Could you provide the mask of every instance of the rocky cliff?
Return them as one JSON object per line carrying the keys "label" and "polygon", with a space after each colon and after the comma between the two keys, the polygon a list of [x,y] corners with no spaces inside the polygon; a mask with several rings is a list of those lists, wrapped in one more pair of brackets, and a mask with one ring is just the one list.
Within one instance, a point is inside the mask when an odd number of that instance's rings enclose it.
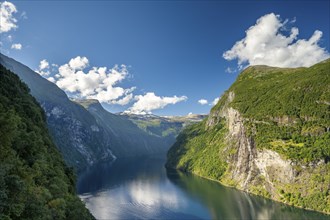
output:
{"label": "rocky cliff", "polygon": [[262,66],[250,67],[241,73],[236,82],[224,94],[217,105],[212,109],[208,118],[198,125],[190,127],[180,134],[177,141],[169,151],[167,166],[190,172],[219,181],[224,184],[292,205],[324,212],[330,213],[330,137],[328,128],[330,121],[330,109],[328,103],[330,99],[330,59],[309,68],[287,69],[274,68]]}

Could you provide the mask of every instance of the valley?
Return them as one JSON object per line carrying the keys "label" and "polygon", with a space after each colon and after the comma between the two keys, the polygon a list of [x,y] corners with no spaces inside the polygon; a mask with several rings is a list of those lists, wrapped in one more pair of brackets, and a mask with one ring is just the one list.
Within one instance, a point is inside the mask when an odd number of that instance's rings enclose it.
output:
{"label": "valley", "polygon": [[[23,81],[27,83],[45,113],[50,134],[68,166],[72,166],[79,174],[78,190],[87,180],[83,180],[85,175],[100,175],[99,165],[106,172],[116,169],[112,164],[120,164],[125,161],[126,166],[132,166],[133,161],[150,160],[150,165],[157,164],[158,169],[163,170],[165,157],[167,153],[166,172],[172,172],[172,168],[198,175],[247,192],[299,207],[316,210],[327,213],[329,205],[327,201],[328,192],[329,150],[329,114],[327,102],[330,92],[326,89],[329,84],[329,76],[323,73],[329,70],[329,59],[308,69],[284,69],[265,67],[251,67],[242,72],[237,80],[212,109],[210,115],[161,116],[146,114],[141,115],[124,113],[113,114],[104,109],[97,99],[70,99],[59,89],[50,84],[23,65],[1,54],[1,63],[12,70],[20,72]],[[94,210],[89,202],[95,195],[84,195],[92,189],[88,189],[80,196],[90,210]],[[299,88],[310,88],[302,97],[295,97],[293,91]],[[263,93],[263,89],[269,91],[269,85],[284,97],[278,97],[270,93]],[[38,93],[40,86],[49,86],[51,92]],[[295,77],[296,85],[280,83],[290,81],[284,77]],[[276,103],[276,107],[269,101],[275,98],[291,100]],[[280,86],[281,92],[267,79],[278,79],[276,86]],[[311,74],[314,78],[304,81],[304,74]],[[178,213],[168,215],[172,218],[185,217]],[[165,215],[160,209],[158,214],[149,216],[153,218]],[[256,101],[247,102],[246,93],[252,101],[255,94],[257,98]],[[136,170],[129,170],[126,175],[135,175]],[[124,184],[126,180],[118,180],[118,184]],[[253,90],[249,90],[249,83],[253,86]],[[307,214],[308,218],[314,218],[312,214]],[[80,161],[87,161],[82,167]],[[297,80],[297,76],[302,77],[301,81]],[[180,178],[188,174],[179,174]],[[33,83],[40,80],[40,85]],[[125,214],[126,205],[122,209]],[[112,180],[114,176],[107,177]],[[73,146],[67,145],[73,142]]]}
{"label": "valley", "polygon": [[115,1],[111,0],[93,1],[6,1],[0,3],[0,220],[69,220],[192,219],[321,220],[330,219],[330,0],[306,1],[268,0],[196,1]]}

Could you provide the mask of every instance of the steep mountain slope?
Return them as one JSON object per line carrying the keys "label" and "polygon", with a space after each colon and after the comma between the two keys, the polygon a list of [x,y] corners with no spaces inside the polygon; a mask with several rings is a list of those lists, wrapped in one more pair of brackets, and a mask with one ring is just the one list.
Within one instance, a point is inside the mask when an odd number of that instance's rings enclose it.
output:
{"label": "steep mountain slope", "polygon": [[293,205],[314,210],[330,213],[330,91],[330,59],[308,68],[285,69],[262,66],[253,66],[248,68],[241,73],[235,82],[212,109],[210,115],[203,122],[190,126],[179,135],[176,142],[168,153],[167,167],[179,169],[219,181],[224,184]]}
{"label": "steep mountain slope", "polygon": [[10,58],[0,54],[0,63],[8,69],[12,71],[16,74],[28,85],[31,90],[31,94],[35,97],[45,111],[46,112],[48,128],[53,138],[56,145],[62,153],[67,164],[75,167],[79,170],[100,160],[113,158],[110,148],[110,144],[105,138],[105,133],[102,127],[98,127],[97,123],[93,116],[81,106],[70,101],[65,93],[54,84],[45,79],[26,66]]}
{"label": "steep mountain slope", "polygon": [[147,155],[158,154],[165,154],[171,144],[166,143],[163,138],[157,136],[151,135],[143,130],[142,130],[128,119],[119,115],[113,114],[105,110],[97,100],[75,100],[76,103],[78,103],[88,110],[96,119],[98,126],[104,128],[106,135],[106,139],[110,144],[112,151],[116,157],[120,158],[127,157]]}
{"label": "steep mountain slope", "polygon": [[29,93],[29,89],[17,76],[0,65],[0,219],[94,219],[80,200],[75,194],[75,178],[71,169],[65,166],[64,162],[58,150],[53,143],[47,130],[44,112],[37,102]]}

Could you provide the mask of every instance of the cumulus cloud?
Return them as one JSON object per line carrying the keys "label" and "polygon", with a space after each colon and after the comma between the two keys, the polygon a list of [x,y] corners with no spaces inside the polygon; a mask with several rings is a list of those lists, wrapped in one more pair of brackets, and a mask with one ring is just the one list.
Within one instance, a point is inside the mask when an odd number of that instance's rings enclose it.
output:
{"label": "cumulus cloud", "polygon": [[[119,66],[117,65],[109,70],[107,67],[94,67],[87,71],[85,69],[89,64],[88,58],[79,56],[75,58],[70,60],[69,63],[63,65],[58,68],[59,72],[55,76],[56,81],[56,85],[62,89],[68,92],[77,94],[82,98],[90,98],[97,99],[101,102],[111,103],[122,104],[128,103],[129,99],[129,93],[133,88],[126,89],[115,85],[125,79],[128,75],[127,67],[124,65]],[[115,101],[124,95],[128,95],[128,96],[121,100]]]}
{"label": "cumulus cloud", "polygon": [[249,65],[266,65],[280,67],[299,67],[301,66],[308,67],[329,57],[329,53],[325,49],[320,47],[318,44],[322,36],[322,31],[316,30],[308,40],[304,39],[298,39],[299,29],[295,27],[290,29],[290,33],[286,36],[284,33],[288,28],[288,20],[282,21],[279,15],[272,13],[263,16],[258,19],[255,25],[251,26],[246,32],[246,36],[241,40],[236,42],[231,49],[223,53],[224,59],[229,60],[237,59],[240,68],[246,63]]}
{"label": "cumulus cloud", "polygon": [[15,5],[10,2],[4,1],[5,2],[0,2],[0,33],[7,32],[13,29],[16,29],[17,27],[17,19],[15,19],[14,14],[17,13],[17,9],[16,9]]}
{"label": "cumulus cloud", "polygon": [[211,105],[213,105],[213,106],[217,104],[219,100],[219,98],[215,98],[212,102]]}
{"label": "cumulus cloud", "polygon": [[82,57],[78,56],[77,57],[70,60],[68,65],[74,70],[79,70],[83,69],[88,66],[89,62],[87,58],[86,57]]}
{"label": "cumulus cloud", "polygon": [[170,104],[175,104],[179,102],[186,101],[187,97],[186,96],[182,96],[178,97],[177,96],[169,97],[164,97],[156,96],[154,92],[149,92],[143,95],[139,95],[135,96],[135,98],[136,102],[126,111],[125,110],[126,113],[141,114],[151,114],[153,110],[160,109],[161,109]]}
{"label": "cumulus cloud", "polygon": [[12,44],[11,47],[11,49],[20,50],[22,49],[22,44],[18,43],[14,44]]}
{"label": "cumulus cloud", "polygon": [[198,100],[198,102],[199,104],[204,105],[208,104],[208,101],[205,99],[202,99]]}
{"label": "cumulus cloud", "polygon": [[137,87],[131,87],[125,88],[117,85],[121,82],[129,77],[130,75],[125,65],[116,65],[112,68],[102,67],[90,67],[88,57],[78,56],[77,57],[70,59],[68,63],[61,65],[50,63],[45,59],[41,60],[38,69],[35,71],[51,82],[55,83],[60,88],[66,92],[70,97],[85,99],[96,99],[103,103],[113,104],[125,106],[134,101],[133,105],[125,112],[139,114],[147,114],[156,109],[161,109],[170,104],[175,104],[179,102],[187,100],[186,96],[161,97],[155,95],[152,91],[143,95],[134,95],[133,93]]}
{"label": "cumulus cloud", "polygon": [[38,69],[35,71],[50,81],[56,84],[60,88],[65,91],[71,96],[78,98],[87,98],[96,99],[104,103],[123,105],[127,105],[134,98],[132,93],[135,89],[135,87],[127,88],[123,88],[116,85],[130,75],[125,65],[118,66],[118,64],[112,68],[102,67],[95,67],[89,68],[89,61],[87,57],[77,56],[77,57],[70,59],[68,63],[61,65],[51,64],[45,59],[41,60]]}
{"label": "cumulus cloud", "polygon": [[51,82],[55,83],[56,81],[54,77],[48,77],[47,80]]}
{"label": "cumulus cloud", "polygon": [[121,105],[123,106],[129,104],[133,99],[133,95],[134,94],[130,93],[128,94],[122,98],[118,100],[114,100],[110,103],[115,104]]}
{"label": "cumulus cloud", "polygon": [[[49,68],[49,64],[47,60],[45,59],[43,60],[41,60],[39,66],[40,67],[36,70],[35,71],[42,76],[49,76],[50,74]],[[55,82],[55,79],[53,77],[49,77],[48,80],[52,82]]]}
{"label": "cumulus cloud", "polygon": [[49,68],[49,62],[45,59],[43,60],[41,60],[39,65],[39,69],[42,70],[48,68]]}

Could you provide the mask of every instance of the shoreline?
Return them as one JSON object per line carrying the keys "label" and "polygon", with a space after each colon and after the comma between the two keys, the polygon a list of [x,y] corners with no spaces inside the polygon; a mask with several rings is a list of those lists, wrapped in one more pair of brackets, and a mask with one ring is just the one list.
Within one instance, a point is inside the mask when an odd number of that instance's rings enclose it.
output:
{"label": "shoreline", "polygon": [[170,169],[182,172],[188,174],[194,175],[211,181],[216,182],[221,185],[227,187],[238,190],[242,192],[244,192],[255,196],[262,197],[262,198],[271,200],[288,206],[302,209],[308,211],[310,211],[320,213],[326,215],[330,217],[330,213],[325,212],[312,209],[306,208],[300,207],[302,206],[291,205],[282,201],[277,200],[260,195],[237,188],[238,187],[228,185],[218,180],[213,179],[205,176],[199,175],[193,172],[189,172],[178,169],[173,168],[164,166],[166,169]]}

